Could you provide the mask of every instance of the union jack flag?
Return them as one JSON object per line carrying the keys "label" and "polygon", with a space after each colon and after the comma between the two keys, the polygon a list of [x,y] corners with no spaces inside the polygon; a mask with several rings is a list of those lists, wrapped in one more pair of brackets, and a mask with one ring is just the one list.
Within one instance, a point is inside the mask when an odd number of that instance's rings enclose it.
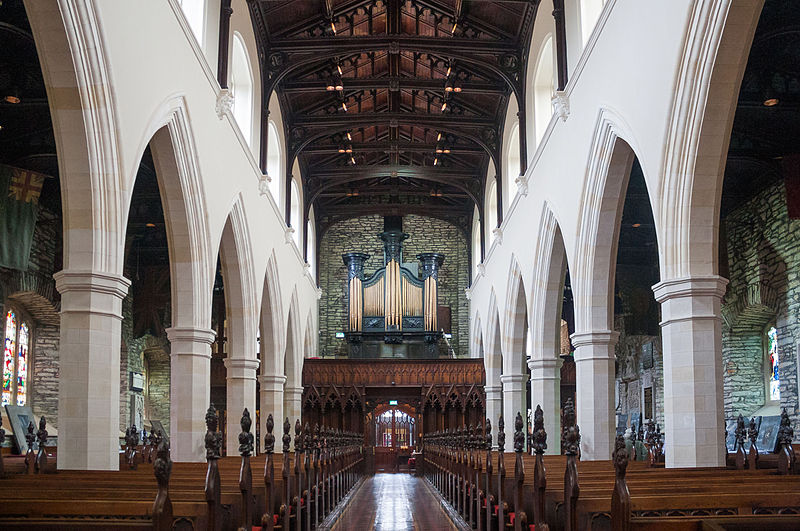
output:
{"label": "union jack flag", "polygon": [[45,176],[41,174],[21,169],[14,168],[13,171],[11,181],[9,185],[9,197],[13,197],[18,201],[29,203],[38,204],[38,200],[41,193]]}

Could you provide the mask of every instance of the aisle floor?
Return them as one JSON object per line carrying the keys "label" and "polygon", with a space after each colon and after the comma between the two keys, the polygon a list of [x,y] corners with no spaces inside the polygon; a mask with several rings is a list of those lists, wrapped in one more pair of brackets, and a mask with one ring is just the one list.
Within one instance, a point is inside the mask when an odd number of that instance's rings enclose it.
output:
{"label": "aisle floor", "polygon": [[364,482],[332,529],[334,531],[451,531],[456,529],[439,504],[438,499],[427,484],[422,479],[406,474],[377,474]]}

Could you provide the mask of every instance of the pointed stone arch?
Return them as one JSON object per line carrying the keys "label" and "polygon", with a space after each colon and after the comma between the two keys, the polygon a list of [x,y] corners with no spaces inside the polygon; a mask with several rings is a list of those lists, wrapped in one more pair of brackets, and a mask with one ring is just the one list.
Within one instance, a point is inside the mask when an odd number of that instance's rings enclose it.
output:
{"label": "pointed stone arch", "polygon": [[315,346],[319,343],[314,340],[314,322],[312,309],[309,309],[308,315],[307,315],[305,328],[303,350],[303,358],[307,358],[314,357],[315,351]]}
{"label": "pointed stone arch", "polygon": [[[535,243],[533,275],[531,298],[531,351],[528,363],[531,370],[531,408],[541,405],[544,412],[545,428],[548,433],[560,433],[560,406],[561,402],[560,383],[560,373],[561,361],[559,357],[561,318],[565,278],[568,267],[568,260],[565,244],[558,220],[550,203],[545,200]],[[546,451],[551,454],[560,454],[558,445],[552,445]]]}
{"label": "pointed stone arch", "polygon": [[522,275],[522,270],[516,258],[512,253],[509,269],[509,276],[508,291],[505,299],[504,320],[505,325],[502,339],[504,356],[501,380],[503,391],[503,413],[505,418],[513,419],[518,412],[526,415],[527,406],[526,395],[526,386],[528,381],[527,368],[526,340],[528,333],[528,309],[527,296]]}
{"label": "pointed stone arch", "polygon": [[299,304],[296,285],[292,290],[287,318],[285,350],[283,361],[284,375],[286,379],[284,390],[284,414],[289,417],[291,421],[300,417],[302,402],[302,361],[303,357],[302,348],[302,333],[301,329]]}
{"label": "pointed stone arch", "polygon": [[252,247],[241,193],[235,197],[222,232],[219,251],[224,287],[226,314],[227,356],[225,363],[227,374],[227,389],[226,408],[228,412],[228,427],[226,434],[228,448],[236,448],[239,429],[235,429],[244,407],[255,412],[256,373],[259,363],[256,352],[256,332],[258,317],[256,295],[257,291],[253,266]]}
{"label": "pointed stone arch", "polygon": [[582,196],[575,256],[575,269],[573,273],[573,287],[576,299],[576,328],[578,332],[601,330],[610,331],[613,326],[613,292],[617,245],[625,191],[633,163],[636,156],[632,141],[633,135],[624,120],[612,110],[600,108],[587,166],[587,174]]}
{"label": "pointed stone arch", "polygon": [[740,88],[764,0],[710,0],[693,3],[675,90],[664,156],[664,180],[658,195],[661,199],[660,209],[653,211],[664,230],[661,279],[695,277],[715,277],[718,272],[719,219],[723,180],[733,121]]}
{"label": "pointed stone arch", "polygon": [[[204,190],[200,173],[194,137],[189,123],[185,99],[178,95],[165,101],[156,111],[148,126],[141,146],[139,152],[144,152],[144,145],[149,143],[153,157],[166,222],[172,284],[172,318],[174,328],[209,328],[211,320],[211,302],[213,278],[215,263],[211,255],[211,244]],[[126,204],[131,203],[128,195]],[[135,168],[130,174],[135,176]]]}
{"label": "pointed stone arch", "polygon": [[615,427],[614,381],[615,375],[615,346],[620,333],[613,331],[613,296],[618,242],[625,192],[635,157],[634,136],[623,118],[610,109],[600,108],[589,157],[579,216],[574,270],[571,277],[575,302],[575,332],[571,339],[575,348],[577,417],[582,431],[582,457],[588,460],[607,459],[612,452]]}
{"label": "pointed stone arch", "polygon": [[120,161],[114,93],[96,6],[94,0],[27,0],[25,5],[39,57],[48,98],[58,157],[64,220],[64,270],[95,271],[121,276],[124,250],[124,201],[125,189]]}
{"label": "pointed stone arch", "polygon": [[528,326],[528,300],[521,269],[516,256],[512,253],[509,269],[509,280],[505,312],[504,310],[505,332],[502,338],[504,357],[503,374],[518,374],[520,370],[524,371],[526,361],[524,353],[526,347],[525,343]]}
{"label": "pointed stone arch", "polygon": [[261,301],[260,324],[260,333],[261,371],[262,375],[272,374],[279,375],[284,373],[282,364],[286,338],[284,323],[282,299],[274,249],[270,254],[266,268]]}
{"label": "pointed stone arch", "polygon": [[501,377],[503,369],[503,355],[501,342],[502,332],[500,321],[500,316],[495,289],[491,288],[489,307],[487,314],[487,331],[485,336],[487,340],[484,361],[486,372],[486,411],[487,417],[491,418],[492,422],[496,422],[498,417],[502,414],[502,388]]}
{"label": "pointed stone arch", "polygon": [[62,439],[71,441],[58,452],[58,468],[118,470],[119,437],[119,380],[108,381],[108,374],[120,374],[120,361],[122,302],[131,283],[122,276],[124,248],[123,197],[125,192],[120,165],[117,118],[104,42],[94,0],[27,0],[25,7],[35,42],[47,94],[58,159],[63,217],[63,270],[55,273],[56,286],[61,295],[61,324],[58,427]]}
{"label": "pointed stone arch", "polygon": [[482,326],[482,322],[480,316],[480,312],[476,312],[473,318],[473,331],[471,336],[470,357],[475,358],[484,358],[484,351],[483,340],[484,336]]}
{"label": "pointed stone arch", "polygon": [[274,419],[279,422],[283,418],[284,388],[286,381],[283,366],[283,355],[286,338],[285,333],[283,314],[283,307],[274,248],[268,259],[264,278],[260,309],[260,341],[259,346],[261,369],[259,380],[260,419],[261,433],[266,433],[266,421],[269,414],[273,414]]}

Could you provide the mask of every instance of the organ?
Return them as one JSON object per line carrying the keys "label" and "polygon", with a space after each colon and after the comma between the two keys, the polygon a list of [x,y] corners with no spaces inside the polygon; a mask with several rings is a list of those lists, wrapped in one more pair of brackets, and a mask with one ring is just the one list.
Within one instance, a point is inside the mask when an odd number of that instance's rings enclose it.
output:
{"label": "organ", "polygon": [[443,336],[437,320],[439,271],[446,257],[441,253],[427,252],[415,255],[418,262],[404,263],[403,242],[410,236],[399,228],[399,224],[387,218],[385,229],[379,236],[383,243],[383,267],[368,276],[365,272],[365,264],[371,255],[361,252],[349,252],[342,255],[348,274],[348,329],[345,335],[350,344],[350,357],[396,357],[409,358],[438,357],[438,341]]}

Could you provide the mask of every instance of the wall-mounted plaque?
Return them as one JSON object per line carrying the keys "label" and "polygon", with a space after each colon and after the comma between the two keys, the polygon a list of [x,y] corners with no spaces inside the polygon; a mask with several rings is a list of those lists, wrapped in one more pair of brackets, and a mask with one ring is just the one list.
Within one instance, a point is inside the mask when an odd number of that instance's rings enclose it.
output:
{"label": "wall-mounted plaque", "polygon": [[654,419],[653,412],[653,398],[652,387],[646,387],[644,390],[644,414],[645,418],[650,419]]}
{"label": "wall-mounted plaque", "polygon": [[643,369],[652,369],[654,365],[653,352],[654,345],[652,341],[646,343],[642,345],[642,357]]}
{"label": "wall-mounted plaque", "polygon": [[29,406],[24,406],[6,405],[6,414],[12,428],[15,451],[20,454],[25,454],[28,450],[28,446],[25,437],[29,423],[34,422],[34,433],[38,428],[37,420]]}
{"label": "wall-mounted plaque", "polygon": [[777,444],[778,431],[780,424],[780,416],[762,416],[758,436],[756,443],[759,453],[771,453],[775,451]]}

